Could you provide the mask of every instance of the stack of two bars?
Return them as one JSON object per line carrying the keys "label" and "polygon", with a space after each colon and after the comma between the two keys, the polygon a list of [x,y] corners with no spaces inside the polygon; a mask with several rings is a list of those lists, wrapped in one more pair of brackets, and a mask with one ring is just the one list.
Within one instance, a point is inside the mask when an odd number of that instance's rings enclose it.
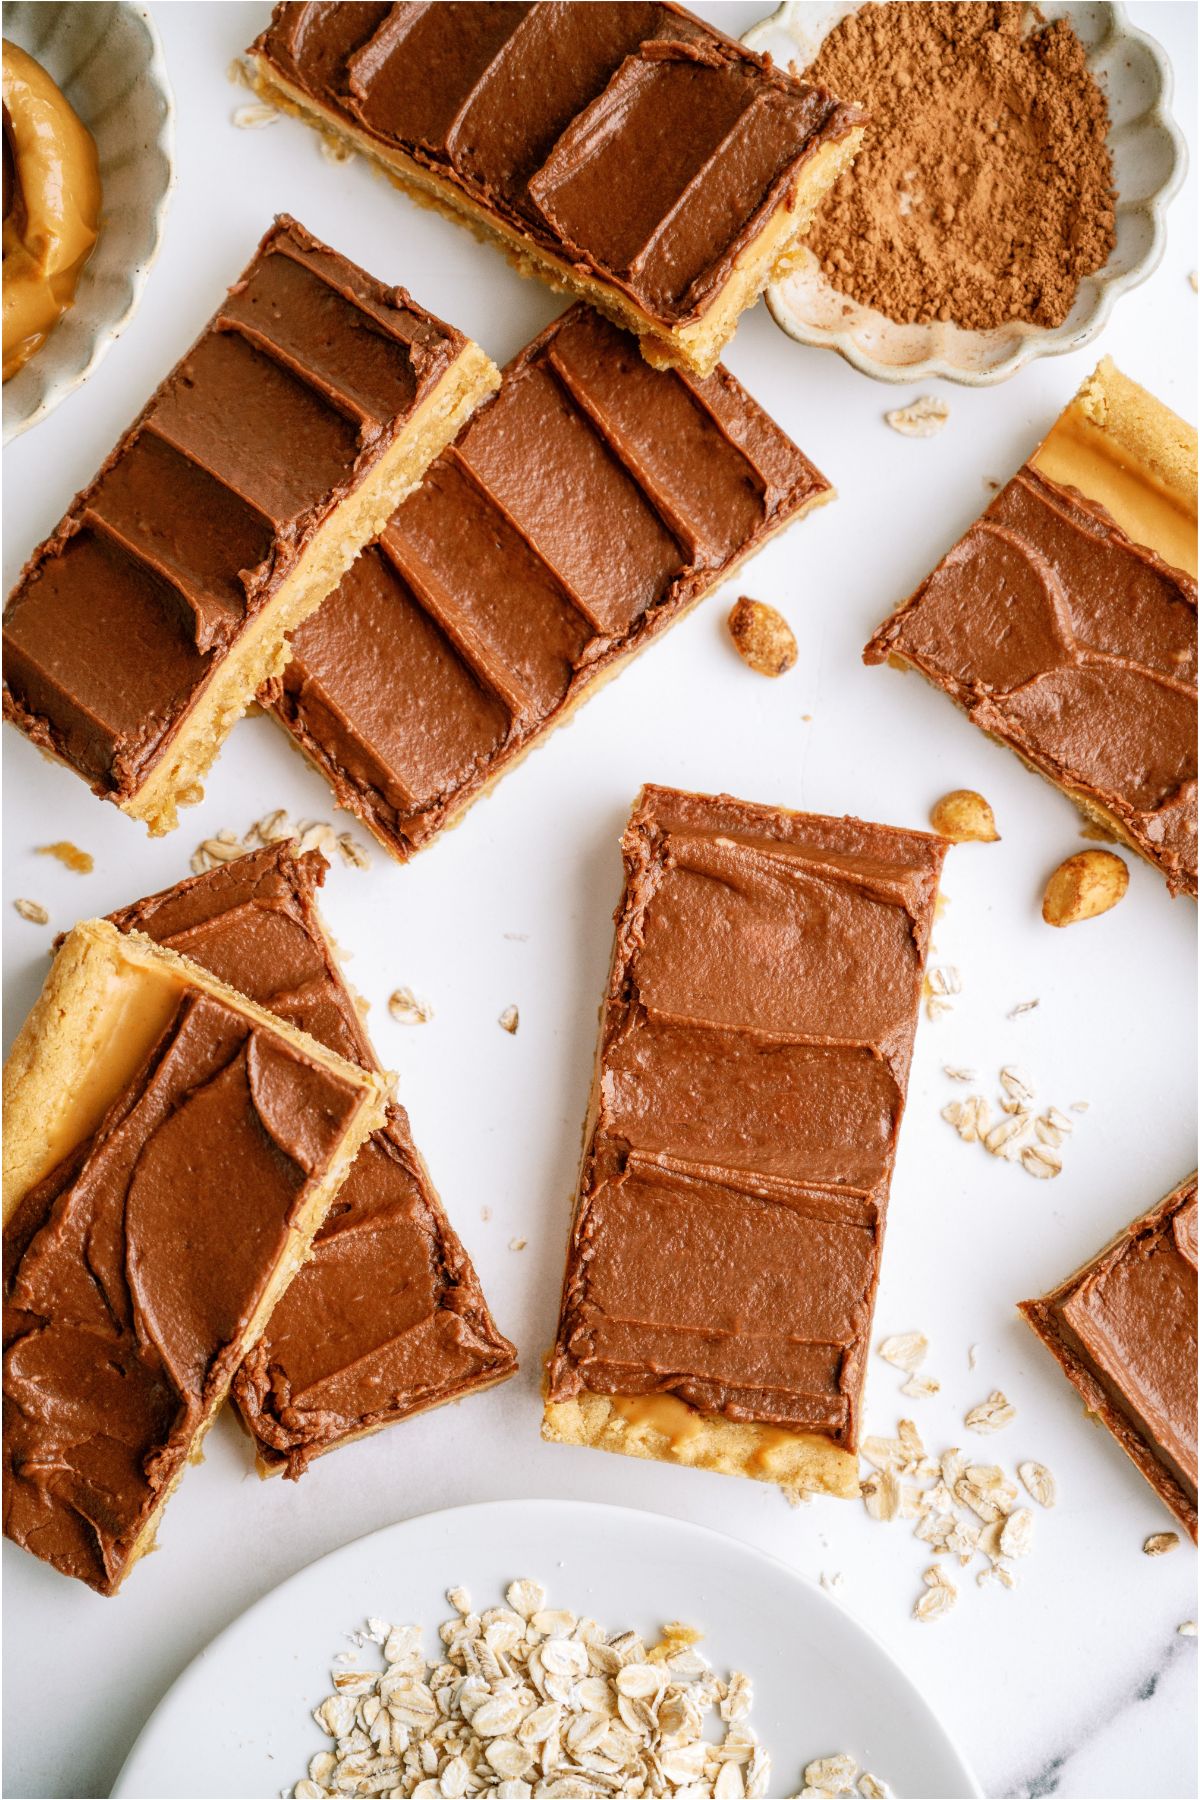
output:
{"label": "stack of two bars", "polygon": [[311,1458],[401,1418],[507,1378],[516,1354],[493,1322],[471,1265],[447,1219],[363,1028],[313,901],[325,864],[282,845],[251,855],[70,932],[5,1067],[4,1245],[5,1249],[5,1534],[61,1570],[111,1594],[152,1543],[162,1509],[231,1387],[263,1473],[301,1474]]}

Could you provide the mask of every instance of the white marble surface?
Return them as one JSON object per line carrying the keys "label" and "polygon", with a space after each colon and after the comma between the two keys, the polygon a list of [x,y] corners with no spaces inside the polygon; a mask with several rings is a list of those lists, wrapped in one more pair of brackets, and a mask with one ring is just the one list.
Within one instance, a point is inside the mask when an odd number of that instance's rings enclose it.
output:
{"label": "white marble surface", "polygon": [[[742,325],[727,361],[839,486],[838,501],[770,547],[739,586],[783,606],[798,632],[799,668],[770,687],[744,671],[722,634],[727,598],[712,600],[608,689],[435,849],[407,869],[333,870],[326,902],[431,1167],[524,1367],[508,1386],[365,1441],[318,1464],[298,1486],[255,1479],[244,1441],[225,1420],[169,1510],[156,1554],[116,1601],[99,1600],[5,1544],[5,1792],[16,1795],[102,1795],[152,1706],[189,1658],[248,1602],[323,1551],[394,1519],[457,1502],[525,1494],[601,1498],[705,1522],[771,1550],[809,1576],[841,1572],[840,1598],[911,1670],[970,1756],[989,1795],[1172,1796],[1196,1792],[1195,1642],[1175,1630],[1196,1612],[1193,1550],[1148,1561],[1141,1542],[1170,1521],[1012,1311],[1015,1299],[1052,1284],[1194,1162],[1194,911],[1139,865],[1119,911],[1067,934],[1042,927],[1037,904],[1046,872],[1081,843],[1075,811],[916,681],[859,664],[862,642],[1018,464],[1103,349],[1189,417],[1195,417],[1194,179],[1173,206],[1166,260],[1150,283],[1123,301],[1097,350],[1036,364],[996,391],[946,390],[952,418],[940,438],[914,443],[889,433],[880,415],[898,400],[827,354],[790,345],[760,306]],[[826,1502],[793,1511],[768,1487],[544,1445],[537,1437],[539,1359],[551,1335],[595,1023],[621,872],[615,842],[631,797],[645,778],[918,825],[947,786],[978,786],[996,807],[1004,842],[951,854],[937,954],[960,968],[965,989],[952,1016],[921,1028],[893,1198],[876,1333],[917,1327],[929,1334],[941,1395],[906,1406],[896,1372],[873,1360],[867,1426],[885,1432],[909,1409],[937,1449],[960,1440],[962,1411],[999,1385],[1017,1405],[1018,1419],[988,1450],[1049,1464],[1062,1490],[1013,1594],[965,1582],[956,1612],[930,1629],[908,1618],[927,1558],[902,1524],[873,1524],[858,1506]],[[398,280],[505,359],[561,304],[458,229],[408,203],[358,164],[335,168],[297,124],[237,132],[226,65],[261,25],[264,5],[156,5],[179,108],[179,181],[162,254],[135,326],[78,395],[5,454],[5,585],[214,306],[273,212],[285,208],[382,276]],[[265,719],[241,725],[182,831],[159,843],[5,734],[6,982],[10,1036],[41,983],[49,933],[13,919],[13,896],[42,900],[56,929],[179,878],[198,838],[285,804],[299,817],[329,816],[326,792]],[[1039,1184],[958,1141],[937,1116],[951,1090],[941,1065],[968,1062],[989,1078],[1009,1059],[1026,1065],[1047,1101],[1088,1100],[1058,1182]],[[1141,3],[1128,11],[1169,48],[1177,74],[1176,113],[1194,141],[1195,8]],[[435,1021],[409,1032],[389,1022],[383,1001],[399,982],[431,997]],[[93,851],[97,872],[84,881],[31,852],[59,835]],[[754,22],[755,4],[702,8],[734,32]],[[495,1024],[510,1001],[522,1011],[516,1038]],[[1009,1008],[1036,996],[1039,1008],[1009,1022]]]}

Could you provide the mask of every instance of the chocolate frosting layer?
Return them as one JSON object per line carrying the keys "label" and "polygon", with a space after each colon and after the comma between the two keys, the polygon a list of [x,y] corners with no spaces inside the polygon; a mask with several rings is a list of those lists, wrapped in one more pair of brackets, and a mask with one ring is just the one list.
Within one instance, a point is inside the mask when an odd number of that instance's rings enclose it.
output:
{"label": "chocolate frosting layer", "polygon": [[724,368],[705,379],[649,368],[634,339],[578,304],[532,342],[508,367],[498,394],[484,404],[318,611],[294,636],[292,662],[262,696],[328,778],[340,803],[354,811],[403,859],[423,845],[618,662],[666,627],[768,534],[829,489],[825,480]]}
{"label": "chocolate frosting layer", "polygon": [[869,663],[895,656],[914,666],[964,708],[974,723],[1013,748],[1054,782],[1102,809],[1165,876],[1172,891],[1197,892],[1197,584],[1125,535],[1104,509],[1074,489],[1058,486],[1027,463],[901,610],[881,627],[863,654]]}
{"label": "chocolate frosting layer", "polygon": [[824,1436],[854,1452],[889,1185],[907,1081],[944,842],[931,836],[652,788],[646,788],[624,836],[626,884],[603,1019],[595,1108],[568,1257],[558,1335],[549,1363],[548,1400],[591,1394],[670,1394],[706,1414]]}
{"label": "chocolate frosting layer", "polygon": [[15,1542],[102,1592],[113,1592],[154,1505],[182,1470],[200,1426],[228,1388],[245,1332],[285,1249],[312,1180],[323,1177],[359,1102],[348,1084],[213,997],[190,992],[138,1074],[114,1101],[98,1130],[20,1202],[4,1233],[4,1529]]}
{"label": "chocolate frosting layer", "polygon": [[1193,1538],[1197,1537],[1197,1186],[1194,1174],[1082,1269],[1042,1300],[1022,1302],[1021,1310],[1082,1395],[1089,1411],[1097,1414]]}
{"label": "chocolate frosting layer", "polygon": [[728,279],[736,259],[780,205],[794,196],[800,172],[817,149],[861,125],[862,111],[797,80],[676,5],[665,3],[477,3],[334,5],[277,4],[270,26],[253,48],[282,79],[331,114],[440,177],[504,224],[579,269],[616,285],[654,319],[675,327],[698,317]]}
{"label": "chocolate frosting layer", "polygon": [[51,537],[31,557],[4,613],[5,713],[42,747],[64,758],[101,793],[124,799],[136,791],[210,676],[336,506],[357,487],[466,343],[462,336],[320,243],[291,218],[279,218],[195,345],[172,371]]}
{"label": "chocolate frosting layer", "polygon": [[[233,1394],[263,1460],[298,1478],[312,1457],[355,1435],[505,1378],[516,1370],[516,1352],[495,1326],[470,1259],[450,1225],[413,1141],[405,1110],[393,1104],[386,1124],[362,1148],[318,1235],[313,1252],[273,1311],[266,1331],[237,1374]],[[298,858],[286,843],[255,852],[130,906],[111,917],[119,929],[139,931],[187,956],[343,1056],[369,1068],[379,1067],[351,996],[336,967],[314,900],[328,866],[317,851]]]}

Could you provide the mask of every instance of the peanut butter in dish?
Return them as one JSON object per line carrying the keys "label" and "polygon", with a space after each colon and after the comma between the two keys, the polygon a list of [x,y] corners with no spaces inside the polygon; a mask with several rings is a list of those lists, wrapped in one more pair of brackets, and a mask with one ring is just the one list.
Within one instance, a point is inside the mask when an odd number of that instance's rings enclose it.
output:
{"label": "peanut butter in dish", "polygon": [[101,192],[95,141],[53,81],[29,55],[5,39],[3,46],[3,377],[5,383],[34,355],[74,299],[80,275],[97,239]]}

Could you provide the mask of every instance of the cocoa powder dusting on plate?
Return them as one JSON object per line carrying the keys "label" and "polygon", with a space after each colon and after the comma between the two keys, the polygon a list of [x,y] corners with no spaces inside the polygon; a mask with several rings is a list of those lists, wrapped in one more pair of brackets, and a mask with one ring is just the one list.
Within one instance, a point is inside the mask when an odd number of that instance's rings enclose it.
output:
{"label": "cocoa powder dusting on plate", "polygon": [[1023,32],[1023,5],[891,0],[861,7],[831,31],[805,77],[866,105],[871,116],[863,149],[820,209],[807,241],[835,288],[898,323],[948,321],[965,328],[989,329],[1015,319],[1053,328],[1067,318],[1081,280],[1104,265],[1115,241],[1113,180],[1106,101],[1086,66],[1084,50],[1067,20]]}

